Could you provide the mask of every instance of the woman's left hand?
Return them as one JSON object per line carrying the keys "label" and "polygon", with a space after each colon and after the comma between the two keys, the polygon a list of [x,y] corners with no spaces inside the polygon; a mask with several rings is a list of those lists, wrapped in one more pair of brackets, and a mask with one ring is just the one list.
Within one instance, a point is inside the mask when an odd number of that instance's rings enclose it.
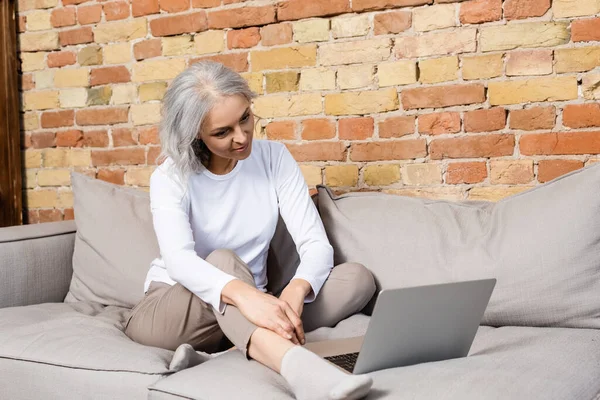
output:
{"label": "woman's left hand", "polygon": [[[286,302],[296,313],[299,318],[301,317],[303,311],[304,301],[306,297],[312,289],[309,283],[302,279],[293,279],[284,289],[279,297],[279,299]],[[298,337],[302,344],[304,344],[304,334],[303,327],[296,327],[296,336]]]}

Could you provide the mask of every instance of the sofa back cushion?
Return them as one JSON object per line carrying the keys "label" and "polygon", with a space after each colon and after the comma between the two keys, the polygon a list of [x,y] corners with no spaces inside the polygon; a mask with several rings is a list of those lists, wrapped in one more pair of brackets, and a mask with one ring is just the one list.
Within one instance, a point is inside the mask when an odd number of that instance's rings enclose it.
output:
{"label": "sofa back cushion", "polygon": [[600,170],[600,164],[568,174],[548,183],[494,203],[482,202],[456,202],[429,200],[376,193],[351,193],[335,197],[326,187],[319,187],[319,207],[327,233],[335,252],[335,264],[352,261],[362,263],[373,272],[379,289],[384,289],[496,277],[497,283],[482,323],[497,326],[513,325],[600,328]]}
{"label": "sofa back cushion", "polygon": [[143,286],[151,261],[159,255],[159,249],[152,223],[149,196],[146,192],[109,183],[72,172],[71,177],[74,199],[74,211],[77,228],[73,258],[73,274],[68,295],[64,301],[91,301],[106,305],[113,305],[131,308],[139,302],[144,296]]}

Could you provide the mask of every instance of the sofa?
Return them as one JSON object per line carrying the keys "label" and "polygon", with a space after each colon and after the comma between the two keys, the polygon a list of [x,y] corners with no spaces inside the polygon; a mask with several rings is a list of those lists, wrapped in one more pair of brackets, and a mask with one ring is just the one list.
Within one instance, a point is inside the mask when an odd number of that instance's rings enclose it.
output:
{"label": "sofa", "polygon": [[[318,187],[317,205],[335,254],[335,263],[351,260],[365,264],[373,273],[379,289],[495,277],[498,281],[468,357],[371,372],[374,383],[369,399],[600,399],[600,167],[596,164],[495,203],[419,199],[375,192],[335,194],[328,187]],[[175,370],[169,367],[174,352],[133,343],[122,331],[131,308],[141,297],[144,278],[151,259],[160,254],[153,233],[147,193],[72,174],[76,220],[0,229],[0,399],[294,399],[290,389],[279,375],[235,351],[225,352],[198,366]],[[299,258],[281,220],[269,253],[269,284],[274,291],[292,275]],[[375,297],[362,313],[352,316],[333,327],[323,327],[307,334],[308,341],[358,336],[365,333]]]}

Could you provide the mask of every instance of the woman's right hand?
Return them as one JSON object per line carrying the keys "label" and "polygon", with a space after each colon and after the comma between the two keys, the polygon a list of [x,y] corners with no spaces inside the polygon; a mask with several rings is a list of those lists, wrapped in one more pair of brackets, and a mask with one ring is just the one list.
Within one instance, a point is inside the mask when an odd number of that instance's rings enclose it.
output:
{"label": "woman's right hand", "polygon": [[271,330],[286,339],[290,340],[295,344],[304,344],[304,333],[302,327],[302,321],[295,311],[286,302],[259,290],[238,279],[234,279],[223,288],[221,296],[224,302],[236,306],[245,317],[251,322],[260,327]]}

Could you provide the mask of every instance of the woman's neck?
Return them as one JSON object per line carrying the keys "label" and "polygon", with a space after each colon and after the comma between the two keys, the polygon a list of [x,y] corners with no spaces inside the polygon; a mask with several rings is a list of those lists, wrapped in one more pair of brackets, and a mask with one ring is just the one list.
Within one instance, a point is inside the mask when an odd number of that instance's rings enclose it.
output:
{"label": "woman's neck", "polygon": [[210,160],[208,164],[207,169],[212,173],[216,175],[224,175],[232,171],[235,167],[238,161],[233,159],[228,159],[217,157],[213,155]]}

